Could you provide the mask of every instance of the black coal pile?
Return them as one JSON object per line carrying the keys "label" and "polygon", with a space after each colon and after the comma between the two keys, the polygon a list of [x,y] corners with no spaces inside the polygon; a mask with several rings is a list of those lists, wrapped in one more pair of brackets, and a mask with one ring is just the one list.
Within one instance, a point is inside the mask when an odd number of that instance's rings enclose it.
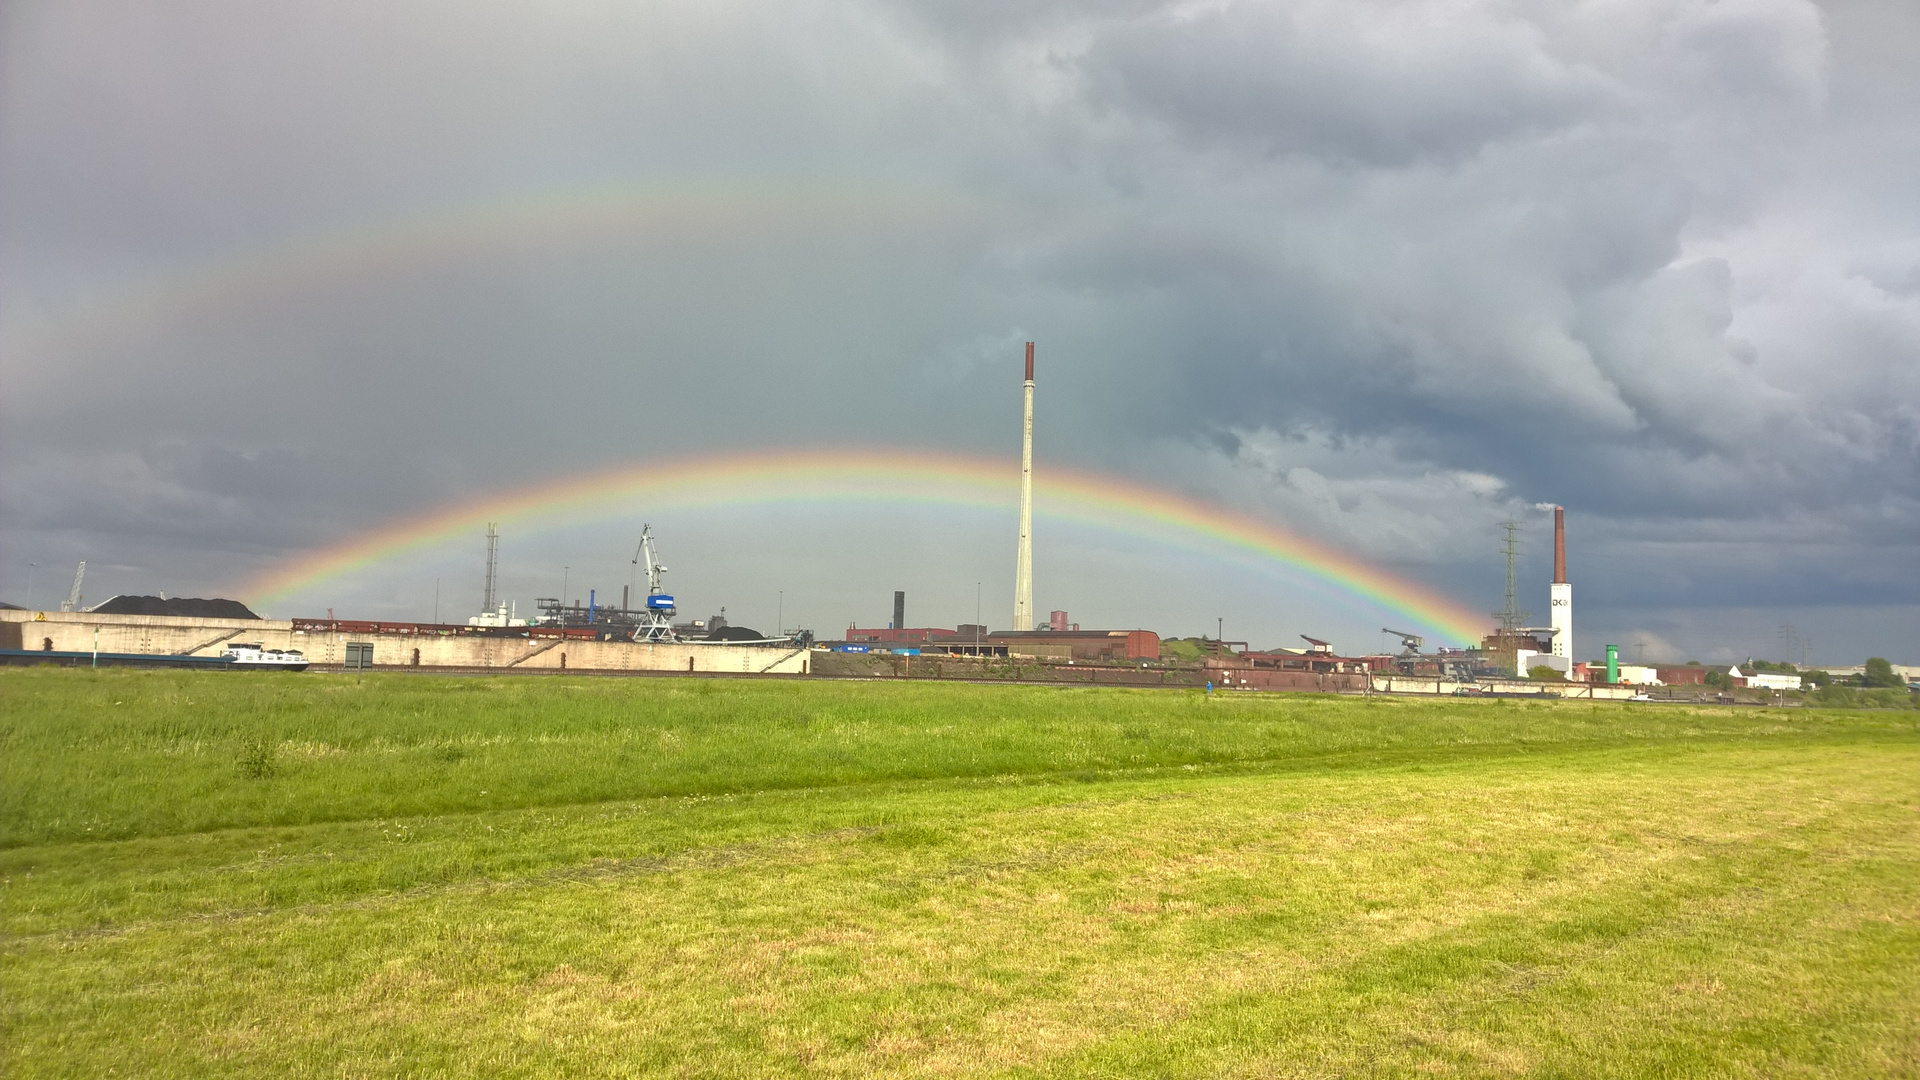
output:
{"label": "black coal pile", "polygon": [[735,626],[724,626],[713,631],[704,640],[712,642],[747,641],[755,641],[762,640],[762,635],[757,631],[750,628]]}
{"label": "black coal pile", "polygon": [[118,595],[88,610],[92,612],[109,614],[231,619],[258,619],[259,617],[239,601],[216,598],[164,598],[157,596]]}

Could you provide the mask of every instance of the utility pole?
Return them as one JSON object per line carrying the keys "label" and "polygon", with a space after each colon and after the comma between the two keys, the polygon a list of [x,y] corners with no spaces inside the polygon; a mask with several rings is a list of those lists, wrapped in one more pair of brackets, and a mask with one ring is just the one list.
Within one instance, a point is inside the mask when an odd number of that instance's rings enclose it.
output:
{"label": "utility pole", "polygon": [[982,626],[981,621],[981,582],[976,581],[976,617],[974,625],[975,633],[975,658],[979,659],[980,651]]}

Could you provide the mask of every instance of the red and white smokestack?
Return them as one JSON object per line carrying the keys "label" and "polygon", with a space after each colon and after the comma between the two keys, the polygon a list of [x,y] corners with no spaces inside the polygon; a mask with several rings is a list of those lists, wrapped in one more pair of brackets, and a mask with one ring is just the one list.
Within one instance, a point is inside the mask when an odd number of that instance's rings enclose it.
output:
{"label": "red and white smokestack", "polygon": [[1567,583],[1564,514],[1564,507],[1554,506],[1554,574],[1553,583]]}
{"label": "red and white smokestack", "polygon": [[1550,646],[1552,656],[1563,658],[1569,666],[1573,658],[1572,643],[1571,586],[1567,579],[1564,519],[1564,509],[1556,505],[1554,509],[1554,576],[1550,588],[1550,624],[1555,632]]}
{"label": "red and white smokestack", "polygon": [[1029,341],[1026,345],[1025,366],[1025,381],[1029,383],[1034,382],[1034,365],[1035,343]]}

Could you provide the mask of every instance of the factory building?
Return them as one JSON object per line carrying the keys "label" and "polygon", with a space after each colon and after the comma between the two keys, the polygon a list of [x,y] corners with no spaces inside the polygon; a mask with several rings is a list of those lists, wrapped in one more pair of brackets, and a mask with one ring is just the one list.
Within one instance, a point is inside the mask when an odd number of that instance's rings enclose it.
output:
{"label": "factory building", "polygon": [[[1648,686],[1666,685],[1659,675],[1662,669],[1652,666],[1620,663],[1615,665],[1618,684]],[[1607,665],[1604,661],[1575,663],[1571,681],[1607,683]]]}
{"label": "factory building", "polygon": [[1772,690],[1803,690],[1803,678],[1797,673],[1788,673],[1750,670],[1743,672],[1737,664],[1729,669],[1727,673],[1733,686]]}
{"label": "factory building", "polygon": [[1488,666],[1525,679],[1536,666],[1555,669],[1562,678],[1574,679],[1577,665],[1573,658],[1572,590],[1567,567],[1564,507],[1554,506],[1553,577],[1549,587],[1550,625],[1542,627],[1518,625],[1526,614],[1517,610],[1514,567],[1516,523],[1508,522],[1507,609],[1495,615],[1501,619],[1501,626],[1482,640],[1481,649]]}
{"label": "factory building", "polygon": [[966,623],[957,628],[847,628],[843,642],[821,643],[825,647],[841,647],[855,651],[903,651],[965,655],[979,654],[1065,661],[1157,660],[1160,654],[1159,635],[1147,630],[1047,630],[986,632],[985,628]]}
{"label": "factory building", "polygon": [[1550,652],[1550,647],[1544,637],[1531,631],[1522,629],[1510,632],[1498,630],[1482,639],[1481,647],[1486,663],[1495,668],[1524,677],[1528,668],[1520,666]]}
{"label": "factory building", "polygon": [[1160,655],[1160,639],[1155,632],[1144,630],[1038,630],[1034,631],[1001,631],[988,635],[987,643],[996,648],[1003,648],[1008,656],[1060,660],[1158,660]]}
{"label": "factory building", "polygon": [[934,627],[907,628],[905,616],[905,592],[896,590],[893,595],[892,618],[885,628],[863,628],[850,623],[840,644],[895,647],[953,646],[969,647],[978,641],[983,643],[988,634],[985,625],[963,624],[953,629]]}
{"label": "factory building", "polygon": [[1219,674],[1212,676],[1223,687],[1231,689],[1336,692],[1366,690],[1375,669],[1388,668],[1388,657],[1344,657],[1327,650],[1280,650],[1265,652],[1228,653],[1205,660],[1205,667]]}
{"label": "factory building", "polygon": [[[974,624],[964,624],[956,629],[933,627],[909,628],[860,628],[852,625],[846,630],[843,640],[849,643],[862,643],[882,645],[911,645],[961,643],[969,643],[976,637]],[[978,634],[983,639],[989,635],[982,626]]]}
{"label": "factory building", "polygon": [[985,626],[965,623],[953,629],[905,626],[905,592],[896,590],[893,599],[893,620],[886,628],[865,628],[850,624],[842,641],[820,644],[845,651],[890,651],[1019,657],[1063,661],[1126,661],[1157,660],[1160,656],[1160,639],[1155,632],[1144,630],[1084,630],[1063,610],[1053,610],[1045,623],[1031,629],[988,632]]}

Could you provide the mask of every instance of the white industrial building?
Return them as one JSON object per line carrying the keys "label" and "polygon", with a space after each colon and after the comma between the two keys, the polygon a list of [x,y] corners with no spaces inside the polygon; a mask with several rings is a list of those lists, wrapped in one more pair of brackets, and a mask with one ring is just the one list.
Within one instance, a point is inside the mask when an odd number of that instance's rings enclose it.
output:
{"label": "white industrial building", "polygon": [[1744,685],[1750,688],[1773,690],[1803,690],[1803,679],[1799,674],[1776,672],[1749,672],[1744,674],[1737,665],[1728,670],[1729,679],[1744,680]]}

